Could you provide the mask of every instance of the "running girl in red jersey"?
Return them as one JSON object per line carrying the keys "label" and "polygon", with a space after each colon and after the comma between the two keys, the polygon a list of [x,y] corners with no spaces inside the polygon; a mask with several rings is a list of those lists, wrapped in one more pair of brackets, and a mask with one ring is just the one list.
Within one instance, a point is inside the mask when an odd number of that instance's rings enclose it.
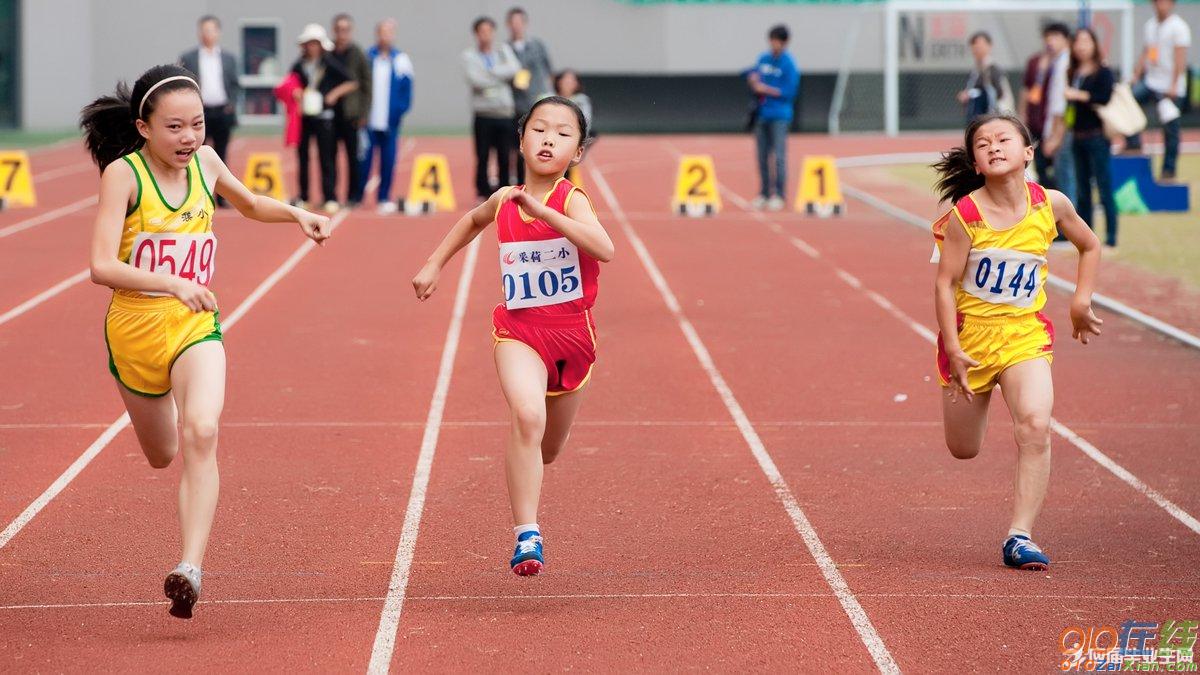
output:
{"label": "running girl in red jersey", "polygon": [[544,465],[553,461],[565,445],[595,362],[595,326],[591,314],[598,288],[599,263],[612,260],[615,248],[583,191],[564,178],[565,171],[582,159],[588,128],[583,112],[569,100],[555,95],[539,100],[519,124],[520,147],[527,169],[527,184],[502,188],[456,223],[412,281],[417,297],[422,301],[434,294],[442,267],[495,220],[498,234],[503,301],[493,311],[494,358],[501,386],[512,416],[506,458],[506,473],[517,544],[510,566],[517,575],[537,575],[544,565],[542,539],[536,518]]}

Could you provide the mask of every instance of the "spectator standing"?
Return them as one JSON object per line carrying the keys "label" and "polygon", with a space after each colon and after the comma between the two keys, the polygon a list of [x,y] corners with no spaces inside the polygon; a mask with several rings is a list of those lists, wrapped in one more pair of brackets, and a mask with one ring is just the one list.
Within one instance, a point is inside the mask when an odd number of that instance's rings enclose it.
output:
{"label": "spectator standing", "polygon": [[360,138],[367,123],[373,76],[371,67],[366,56],[360,46],[353,42],[354,22],[348,14],[342,13],[335,16],[332,23],[334,36],[334,47],[332,54],[357,86],[342,96],[335,107],[334,130],[337,145],[343,147],[347,161],[348,182],[347,186],[347,207],[356,207],[362,199],[363,182],[360,178]]}
{"label": "spectator standing", "polygon": [[[205,143],[212,146],[223,162],[227,162],[227,150],[233,128],[237,126],[236,107],[240,91],[236,57],[220,47],[221,23],[215,15],[204,15],[198,22],[199,47],[181,55],[179,65],[197,75],[205,117]],[[218,198],[217,205],[223,207],[228,206],[224,198]]]}
{"label": "spectator standing", "polygon": [[301,206],[306,208],[309,203],[310,185],[309,156],[310,146],[315,139],[318,151],[323,207],[328,214],[338,210],[335,191],[337,179],[336,148],[334,129],[335,109],[340,98],[357,86],[336,58],[329,56],[334,46],[321,24],[308,24],[298,39],[302,55],[294,64],[291,71],[299,80],[302,88],[296,95],[301,107],[301,136],[298,148],[299,194]]}
{"label": "spectator standing", "polygon": [[554,79],[554,90],[557,95],[568,99],[575,103],[583,112],[589,132],[589,137],[595,136],[593,124],[593,108],[591,99],[585,92],[576,72],[570,69],[565,69],[556,75]]}
{"label": "spectator standing", "polygon": [[[1164,130],[1164,154],[1160,177],[1166,181],[1175,181],[1180,139],[1180,107],[1184,105],[1187,74],[1187,52],[1191,42],[1191,31],[1186,22],[1175,12],[1175,0],[1154,0],[1155,16],[1148,20],[1144,27],[1144,49],[1135,70],[1133,92],[1135,98],[1141,103],[1155,102],[1158,119]],[[1126,147],[1130,150],[1141,150],[1141,134],[1128,138]]]}
{"label": "spectator standing", "polygon": [[[593,109],[591,99],[584,91],[576,72],[570,69],[566,69],[557,74],[554,79],[554,88],[556,94],[573,102],[579,107],[584,116],[589,138],[585,140],[585,147],[589,146],[596,136],[593,125]],[[583,185],[579,164],[572,164],[566,172],[567,179],[577,186]]]}
{"label": "spectator standing", "polygon": [[510,47],[506,43],[495,44],[495,21],[485,16],[474,20],[473,29],[476,44],[461,54],[466,79],[471,89],[471,104],[474,116],[473,127],[476,158],[476,194],[479,199],[487,200],[498,186],[491,186],[488,176],[489,157],[494,153],[497,162],[499,186],[515,184],[510,169],[510,155],[515,145],[515,110],[511,83],[520,69],[520,63]]}
{"label": "spectator standing", "polygon": [[[1068,86],[1068,73],[1070,58],[1069,39],[1062,41],[1062,49],[1052,55],[1049,82],[1046,92],[1046,118],[1043,133],[1044,151],[1052,160],[1057,188],[1073,202],[1077,197],[1076,175],[1072,148],[1072,133],[1065,119],[1067,104],[1065,93]],[[1055,241],[1067,241],[1061,233]]]}
{"label": "spectator standing", "polygon": [[[512,80],[515,116],[517,121],[527,113],[535,102],[551,93],[551,83],[552,71],[547,49],[541,40],[527,35],[528,15],[522,7],[513,7],[507,11],[506,20],[510,38],[509,45],[520,63],[520,69]],[[516,169],[516,180],[519,185],[524,183],[525,170],[523,157],[516,144],[513,144],[513,153]]]}
{"label": "spectator standing", "polygon": [[[787,136],[793,117],[799,82],[799,72],[792,57],[786,50],[790,36],[787,26],[780,24],[771,28],[768,34],[769,49],[760,55],[754,69],[746,76],[749,86],[758,99],[755,127],[758,163],[761,188],[753,206],[759,210],[765,207],[777,212],[785,206],[787,162]],[[774,161],[774,175],[771,172],[772,157]]]}
{"label": "spectator standing", "polygon": [[1066,49],[1070,31],[1066,25],[1061,23],[1052,23],[1043,28],[1043,37],[1044,49],[1030,57],[1026,66],[1019,104],[1019,113],[1030,131],[1034,145],[1034,161],[1039,183],[1048,189],[1058,189],[1052,170],[1052,158],[1044,152],[1044,136],[1046,129],[1048,88],[1055,56]]}
{"label": "spectator standing", "polygon": [[1090,28],[1081,28],[1074,35],[1071,46],[1071,58],[1068,74],[1071,85],[1065,92],[1069,105],[1067,117],[1072,120],[1073,134],[1072,146],[1078,189],[1075,205],[1078,213],[1091,229],[1095,230],[1092,194],[1093,179],[1105,214],[1106,228],[1105,244],[1111,248],[1117,245],[1118,216],[1110,173],[1111,146],[1095,107],[1107,104],[1111,98],[1114,84],[1114,74],[1105,64],[1096,35]]}
{"label": "spectator standing", "polygon": [[966,86],[957,96],[958,100],[964,107],[965,119],[968,124],[975,116],[991,113],[1012,113],[1013,105],[1011,88],[1003,71],[992,59],[992,39],[987,32],[980,31],[975,33],[969,38],[968,42],[974,58],[975,65],[968,78]]}
{"label": "spectator standing", "polygon": [[402,118],[411,106],[413,67],[409,56],[394,46],[396,22],[391,18],[381,21],[376,28],[376,44],[369,48],[367,55],[372,71],[372,84],[367,127],[367,144],[364,150],[360,171],[360,180],[364,183],[359,188],[360,195],[370,172],[375,154],[380,156],[377,209],[380,214],[396,213],[397,205],[390,198]]}

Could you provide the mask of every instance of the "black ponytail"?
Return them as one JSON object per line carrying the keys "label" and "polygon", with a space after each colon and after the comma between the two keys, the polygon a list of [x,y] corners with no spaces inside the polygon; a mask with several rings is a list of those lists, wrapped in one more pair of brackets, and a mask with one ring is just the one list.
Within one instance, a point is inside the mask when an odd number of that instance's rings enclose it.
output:
{"label": "black ponytail", "polygon": [[[141,148],[145,141],[138,131],[135,123],[137,119],[148,120],[158,99],[166,93],[183,89],[199,91],[193,73],[179,66],[173,65],[154,66],[140,76],[131,90],[125,82],[119,82],[113,95],[102,96],[83,108],[80,114],[79,124],[83,132],[86,147],[101,171],[109,164],[123,156]],[[191,78],[171,81],[158,87],[146,98],[146,93],[165,79],[180,76]]]}
{"label": "black ponytail", "polygon": [[1032,136],[1023,121],[1018,117],[1009,113],[989,113],[974,117],[966,128],[963,145],[942,154],[941,159],[932,165],[939,177],[935,187],[941,202],[954,203],[985,185],[985,177],[976,170],[973,151],[975,133],[985,124],[998,120],[1006,121],[1013,125],[1021,135],[1026,147],[1033,145]]}

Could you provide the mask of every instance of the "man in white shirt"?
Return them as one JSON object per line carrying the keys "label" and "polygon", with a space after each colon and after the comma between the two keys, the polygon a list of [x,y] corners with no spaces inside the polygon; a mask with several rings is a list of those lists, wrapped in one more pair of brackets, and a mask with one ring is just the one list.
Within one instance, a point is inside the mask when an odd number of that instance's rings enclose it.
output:
{"label": "man in white shirt", "polygon": [[382,214],[396,213],[397,205],[390,197],[398,142],[402,119],[409,109],[412,101],[413,66],[409,56],[394,46],[396,22],[389,18],[380,22],[376,29],[377,43],[368,49],[367,58],[371,65],[372,83],[367,119],[367,144],[364,150],[359,176],[364,186],[370,173],[374,155],[379,154],[379,182],[377,196],[377,211]]}
{"label": "man in white shirt", "polygon": [[[1157,116],[1164,129],[1164,155],[1160,178],[1169,181],[1175,179],[1180,137],[1179,108],[1183,103],[1186,90],[1187,68],[1187,52],[1191,42],[1191,31],[1186,22],[1174,12],[1175,0],[1154,0],[1155,16],[1144,25],[1144,48],[1134,74],[1133,94],[1141,104],[1155,102]],[[1127,149],[1136,150],[1141,148],[1140,135],[1128,138]]]}
{"label": "man in white shirt", "polygon": [[[236,58],[220,47],[221,25],[217,17],[207,14],[198,21],[199,47],[182,55],[179,64],[196,75],[201,89],[201,97],[205,112],[206,144],[211,145],[222,160],[226,160],[226,153],[232,130],[237,124],[236,105],[240,89],[238,81]],[[224,206],[224,199],[219,199],[219,205]]]}

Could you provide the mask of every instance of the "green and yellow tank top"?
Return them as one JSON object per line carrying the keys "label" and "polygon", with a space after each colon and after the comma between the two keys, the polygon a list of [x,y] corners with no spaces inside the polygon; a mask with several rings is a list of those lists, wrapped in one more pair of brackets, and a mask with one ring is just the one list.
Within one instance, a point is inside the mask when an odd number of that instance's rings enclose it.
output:
{"label": "green and yellow tank top", "polygon": [[[207,286],[211,281],[215,266],[216,238],[211,228],[216,204],[203,177],[197,154],[186,167],[188,190],[183,200],[177,207],[168,203],[140,151],[121,157],[133,170],[137,183],[136,201],[127,211],[118,254],[119,259],[135,267],[155,273],[179,276]],[[162,295],[117,289],[117,294],[135,298]]]}

